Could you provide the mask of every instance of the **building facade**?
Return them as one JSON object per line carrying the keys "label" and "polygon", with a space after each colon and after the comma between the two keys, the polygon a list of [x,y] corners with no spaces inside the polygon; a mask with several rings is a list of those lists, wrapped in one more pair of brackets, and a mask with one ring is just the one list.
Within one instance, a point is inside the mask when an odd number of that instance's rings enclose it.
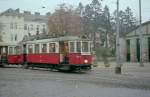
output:
{"label": "building facade", "polygon": [[41,33],[47,33],[48,31],[48,16],[51,14],[47,13],[46,15],[40,15],[40,13],[36,12],[33,14],[32,15],[30,11],[24,11],[22,14],[19,9],[13,10],[14,9],[9,9],[0,14],[0,22],[2,26],[1,33],[2,31],[2,40],[5,42],[18,42],[22,40],[25,35],[33,35]]}
{"label": "building facade", "polygon": [[143,30],[141,30],[143,35],[141,36],[143,36],[142,39],[142,54],[140,54],[140,39],[139,37],[141,32],[140,31],[139,27],[138,27],[134,30],[130,32],[127,34],[126,35],[124,38],[120,38],[120,50],[121,54],[120,55],[123,61],[135,62],[139,62],[141,57],[143,58],[141,59],[145,62],[150,62],[150,21],[143,23],[141,29]]}

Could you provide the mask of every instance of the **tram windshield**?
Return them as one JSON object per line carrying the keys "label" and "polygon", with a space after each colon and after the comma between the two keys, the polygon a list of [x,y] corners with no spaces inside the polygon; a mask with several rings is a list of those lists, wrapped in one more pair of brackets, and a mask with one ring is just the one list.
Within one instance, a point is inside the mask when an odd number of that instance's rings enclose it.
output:
{"label": "tram windshield", "polygon": [[69,44],[70,47],[69,50],[71,53],[90,53],[90,49],[91,45],[90,47],[90,41],[71,41]]}
{"label": "tram windshield", "polygon": [[87,42],[82,42],[82,52],[89,52],[89,43]]}

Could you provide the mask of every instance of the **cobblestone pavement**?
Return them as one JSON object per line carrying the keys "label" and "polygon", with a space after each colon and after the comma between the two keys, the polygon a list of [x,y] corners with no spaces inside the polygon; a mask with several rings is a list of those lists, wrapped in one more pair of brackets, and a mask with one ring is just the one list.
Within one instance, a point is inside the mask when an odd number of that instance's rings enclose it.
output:
{"label": "cobblestone pavement", "polygon": [[124,63],[122,69],[122,73],[121,75],[117,75],[114,73],[115,63],[111,63],[111,66],[106,68],[102,63],[99,63],[99,65],[97,68],[93,68],[91,72],[83,73],[69,73],[54,71],[53,72],[45,69],[38,69],[34,70],[26,69],[19,68],[15,66],[6,68],[0,68],[0,97],[150,97],[150,64],[148,63],[143,67],[139,67],[137,63]]}

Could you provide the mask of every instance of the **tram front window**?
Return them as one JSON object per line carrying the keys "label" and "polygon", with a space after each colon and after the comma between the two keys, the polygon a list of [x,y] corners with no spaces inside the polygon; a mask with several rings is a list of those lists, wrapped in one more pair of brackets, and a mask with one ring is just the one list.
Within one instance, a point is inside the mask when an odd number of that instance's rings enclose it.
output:
{"label": "tram front window", "polygon": [[77,42],[77,52],[81,52],[81,42]]}
{"label": "tram front window", "polygon": [[90,48],[89,44],[90,46],[89,41],[78,41],[76,42],[70,42],[70,47],[69,51],[73,53],[83,53],[81,52],[85,53],[90,52]]}
{"label": "tram front window", "polygon": [[82,52],[89,52],[89,47],[88,42],[82,42]]}

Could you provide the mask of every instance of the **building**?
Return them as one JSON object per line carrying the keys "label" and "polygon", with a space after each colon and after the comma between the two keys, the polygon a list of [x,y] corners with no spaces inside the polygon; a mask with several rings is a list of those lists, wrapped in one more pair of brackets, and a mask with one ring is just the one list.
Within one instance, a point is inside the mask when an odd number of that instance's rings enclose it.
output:
{"label": "building", "polygon": [[36,12],[33,14],[32,15],[30,11],[24,11],[22,14],[19,9],[14,10],[10,8],[11,9],[9,9],[5,11],[0,14],[0,23],[4,26],[1,28],[3,28],[1,32],[2,32],[2,40],[5,42],[18,42],[22,40],[25,35],[33,35],[41,33],[47,33],[48,27],[47,28],[48,20],[48,16],[51,14],[49,13],[45,14],[47,15],[40,15],[40,13],[38,12]]}
{"label": "building", "polygon": [[138,27],[132,31],[126,34],[127,35],[123,38],[120,38],[120,50],[121,54],[120,55],[122,60],[132,62],[138,62],[140,61],[140,57],[142,57],[143,61],[146,62],[150,62],[150,21],[143,23],[141,29],[143,30],[141,30],[143,34],[142,43],[142,55],[140,55],[140,41],[139,37],[140,33],[139,27]]}

